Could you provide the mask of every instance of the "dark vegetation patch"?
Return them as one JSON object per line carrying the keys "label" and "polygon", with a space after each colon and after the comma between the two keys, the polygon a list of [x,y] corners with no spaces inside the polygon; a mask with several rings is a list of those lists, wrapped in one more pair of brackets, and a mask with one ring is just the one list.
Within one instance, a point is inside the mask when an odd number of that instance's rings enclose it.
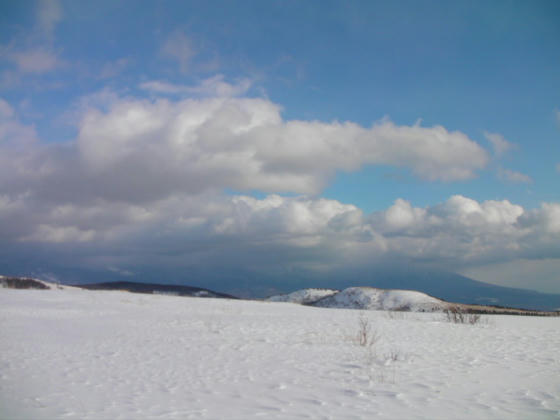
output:
{"label": "dark vegetation patch", "polygon": [[165,294],[181,296],[206,297],[221,298],[237,299],[236,297],[224,293],[216,292],[206,289],[189,286],[162,284],[158,284],[120,281],[116,282],[111,282],[97,283],[74,286],[90,290],[121,290],[135,293],[154,294]]}
{"label": "dark vegetation patch", "polygon": [[502,315],[509,315],[532,316],[551,316],[556,317],[560,316],[560,311],[550,311],[532,310],[499,306],[471,305],[455,305],[461,308],[461,312],[465,314],[474,314],[479,315],[483,314]]}
{"label": "dark vegetation patch", "polygon": [[3,287],[15,289],[50,289],[50,287],[41,282],[34,279],[29,278],[9,277],[0,277],[0,283]]}

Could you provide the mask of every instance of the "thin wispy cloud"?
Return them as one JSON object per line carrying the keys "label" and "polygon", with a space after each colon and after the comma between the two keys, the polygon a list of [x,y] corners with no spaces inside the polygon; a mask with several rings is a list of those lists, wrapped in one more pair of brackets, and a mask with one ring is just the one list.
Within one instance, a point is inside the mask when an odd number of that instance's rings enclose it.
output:
{"label": "thin wispy cloud", "polygon": [[196,55],[196,51],[191,40],[184,32],[178,30],[174,32],[166,39],[161,48],[161,54],[167,58],[177,62],[182,73],[186,73],[190,70],[191,60]]}
{"label": "thin wispy cloud", "polygon": [[502,168],[498,169],[498,176],[502,179],[510,182],[519,183],[532,183],[531,177],[527,175],[520,172]]}
{"label": "thin wispy cloud", "polygon": [[62,20],[63,14],[62,6],[59,0],[40,0],[38,3],[37,13],[38,29],[44,37],[46,37],[51,43],[54,36],[54,32],[57,25]]}
{"label": "thin wispy cloud", "polygon": [[231,83],[226,82],[223,75],[217,75],[201,81],[198,85],[192,86],[175,84],[164,81],[158,80],[144,82],[140,84],[140,88],[155,94],[176,95],[184,95],[210,97],[233,97],[243,95],[249,90],[252,84],[250,79],[244,78]]}
{"label": "thin wispy cloud", "polygon": [[492,145],[495,156],[500,157],[516,147],[515,145],[507,141],[501,134],[495,133],[484,132],[484,135],[491,144]]}
{"label": "thin wispy cloud", "polygon": [[123,57],[116,60],[105,63],[102,68],[99,75],[99,79],[110,79],[115,77],[119,75],[126,70],[127,67],[131,64],[131,60]]}
{"label": "thin wispy cloud", "polygon": [[0,46],[0,57],[12,65],[13,69],[4,71],[3,79],[7,79],[12,72],[11,80],[15,85],[20,83],[19,76],[46,74],[62,68],[66,65],[54,47],[54,34],[56,27],[62,19],[62,8],[59,0],[42,0],[37,3],[35,21],[34,26],[28,30],[22,31],[13,36],[6,44]]}
{"label": "thin wispy cloud", "polygon": [[34,73],[39,74],[51,72],[63,66],[63,62],[57,57],[56,53],[45,49],[37,49],[9,52],[6,57],[11,60],[16,66],[19,71],[23,73]]}

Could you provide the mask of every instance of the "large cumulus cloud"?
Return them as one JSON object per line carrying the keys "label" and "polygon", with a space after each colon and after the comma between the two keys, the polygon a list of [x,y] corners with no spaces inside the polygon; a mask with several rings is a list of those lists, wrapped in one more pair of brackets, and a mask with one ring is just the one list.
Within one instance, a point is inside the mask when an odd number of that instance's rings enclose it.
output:
{"label": "large cumulus cloud", "polygon": [[167,101],[123,100],[113,105],[108,112],[90,111],[83,117],[77,142],[81,156],[92,171],[110,171],[133,163],[152,173],[156,167],[162,172],[161,164],[175,176],[181,178],[183,188],[196,188],[188,183],[189,178],[196,178],[200,188],[215,186],[270,191],[288,191],[300,193],[317,193],[324,185],[327,178],[336,170],[354,170],[365,164],[386,164],[411,168],[418,175],[427,179],[456,180],[470,178],[487,163],[487,154],[480,146],[460,132],[448,132],[444,127],[398,126],[389,121],[383,121],[367,129],[351,122],[283,121],[278,105],[264,99],[236,98],[213,98],[173,102]]}
{"label": "large cumulus cloud", "polygon": [[[473,177],[487,162],[487,152],[461,132],[449,132],[444,127],[398,126],[389,121],[383,121],[366,128],[352,122],[284,121],[279,106],[265,99],[253,98],[211,98],[176,101],[129,99],[116,99],[106,110],[90,107],[83,113],[76,141],[64,144],[28,144],[22,156],[2,146],[6,172],[13,173],[0,181],[1,190],[13,192],[25,188],[51,199],[74,202],[97,198],[135,202],[148,202],[179,193],[192,194],[227,188],[238,190],[259,190],[271,193],[284,192],[315,194],[320,192],[336,170],[352,171],[369,164],[392,165],[409,168],[420,177],[431,180],[458,180]],[[34,173],[23,174],[16,170],[16,165],[34,169]]]}

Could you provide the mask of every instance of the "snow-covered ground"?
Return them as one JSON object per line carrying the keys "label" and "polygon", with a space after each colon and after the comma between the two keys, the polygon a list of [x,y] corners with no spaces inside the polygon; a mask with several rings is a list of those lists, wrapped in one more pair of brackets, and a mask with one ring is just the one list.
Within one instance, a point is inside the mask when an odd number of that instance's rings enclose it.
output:
{"label": "snow-covered ground", "polygon": [[[320,419],[449,418],[547,419],[560,417],[560,318],[486,316],[480,325],[447,324],[440,313],[410,313],[317,308],[283,303],[204,299],[85,290],[22,290],[0,289],[0,418],[33,418],[120,419],[155,418],[197,419],[304,418]],[[371,346],[360,346],[355,338],[365,318],[371,328],[368,336],[377,338]]]}

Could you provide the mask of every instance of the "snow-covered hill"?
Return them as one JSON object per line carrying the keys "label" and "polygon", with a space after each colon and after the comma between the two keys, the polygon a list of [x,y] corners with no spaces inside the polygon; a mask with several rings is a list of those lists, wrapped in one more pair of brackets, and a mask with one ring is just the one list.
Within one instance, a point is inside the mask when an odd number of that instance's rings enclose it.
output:
{"label": "snow-covered hill", "polygon": [[288,294],[278,295],[269,297],[266,301],[279,302],[289,302],[301,304],[310,304],[328,296],[330,296],[339,292],[338,290],[328,289],[307,288],[305,289],[298,290]]}
{"label": "snow-covered hill", "polygon": [[391,310],[421,312],[427,312],[440,311],[448,307],[448,303],[417,291],[399,290],[390,290],[367,287],[351,287],[330,296],[325,297],[311,304],[315,306],[333,308],[359,309],[374,310]]}
{"label": "snow-covered hill", "polygon": [[427,312],[440,311],[448,308],[449,304],[441,300],[420,292],[407,290],[401,290],[381,289],[369,287],[352,287],[340,291],[332,289],[301,289],[288,294],[273,296],[267,299],[267,301],[279,302],[290,302],[320,307],[333,308],[357,309],[372,310],[391,310],[421,312]]}

